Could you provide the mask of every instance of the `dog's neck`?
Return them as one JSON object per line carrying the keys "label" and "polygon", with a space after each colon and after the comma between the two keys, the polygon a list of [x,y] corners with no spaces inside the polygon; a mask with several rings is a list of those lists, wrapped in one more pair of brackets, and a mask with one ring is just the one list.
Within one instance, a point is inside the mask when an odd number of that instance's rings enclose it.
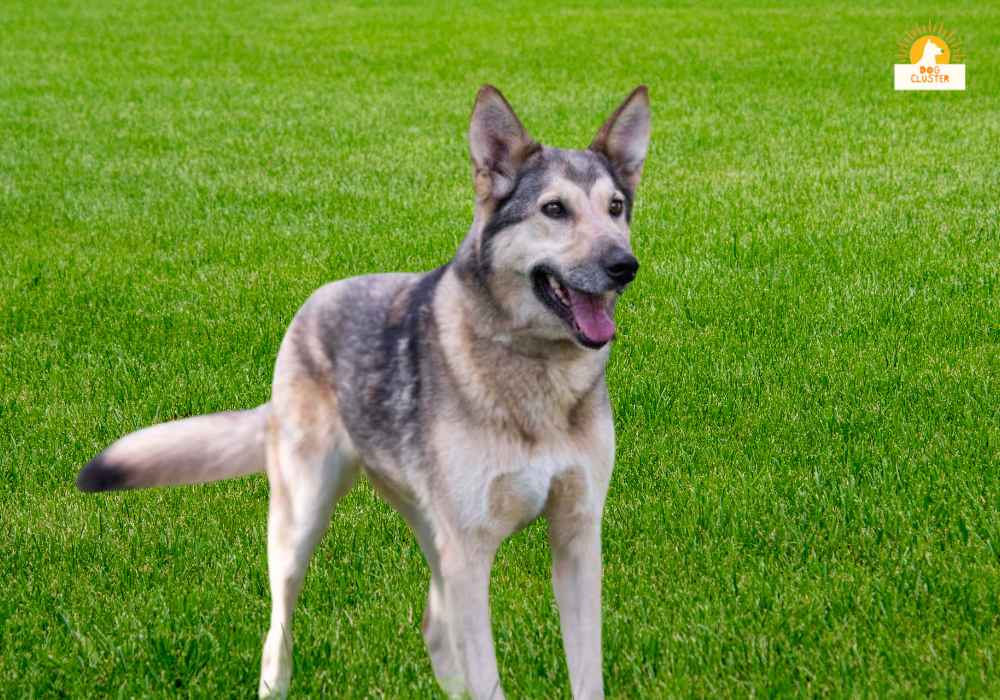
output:
{"label": "dog's neck", "polygon": [[610,348],[592,350],[581,347],[569,339],[555,340],[535,337],[513,328],[483,285],[474,277],[463,273],[462,262],[458,257],[442,278],[434,299],[434,316],[444,357],[458,390],[464,394],[471,406],[484,407],[484,419],[515,426],[526,438],[556,429],[564,430],[582,422],[580,417],[598,409],[606,390],[603,379]]}
{"label": "dog's neck", "polygon": [[463,283],[467,286],[470,292],[482,297],[493,306],[497,305],[489,291],[486,276],[488,272],[484,267],[482,260],[481,241],[481,231],[491,213],[491,209],[480,203],[475,207],[473,223],[461,244],[452,263],[454,269]]}

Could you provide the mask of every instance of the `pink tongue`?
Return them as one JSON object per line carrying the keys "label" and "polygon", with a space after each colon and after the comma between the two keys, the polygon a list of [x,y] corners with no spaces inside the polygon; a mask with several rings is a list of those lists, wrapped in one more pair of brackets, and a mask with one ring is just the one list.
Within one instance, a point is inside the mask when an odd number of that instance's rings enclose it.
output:
{"label": "pink tongue", "polygon": [[587,294],[568,288],[571,310],[577,325],[580,330],[587,339],[594,343],[605,343],[613,337],[615,330],[615,325],[608,313],[604,300],[601,296]]}

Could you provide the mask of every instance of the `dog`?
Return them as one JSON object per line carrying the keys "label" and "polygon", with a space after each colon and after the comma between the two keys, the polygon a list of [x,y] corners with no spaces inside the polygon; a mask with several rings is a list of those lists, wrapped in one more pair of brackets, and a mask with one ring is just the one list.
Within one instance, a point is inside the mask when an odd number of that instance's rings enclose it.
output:
{"label": "dog", "polygon": [[646,86],[636,88],[602,126],[586,151],[545,147],[529,136],[511,106],[496,88],[486,85],[478,91],[468,131],[476,202],[471,227],[452,260],[432,272],[380,274],[335,281],[318,289],[297,312],[279,348],[270,402],[253,409],[187,418],[142,429],[115,442],[81,469],[76,484],[87,492],[199,483],[265,471],[270,485],[267,543],[272,612],[262,654],[259,697],[286,697],[292,670],[292,615],[310,557],[329,524],[334,506],[362,472],[411,527],[431,570],[430,587],[421,627],[436,679],[449,697],[503,698],[491,630],[488,591],[492,563],[501,541],[544,514],[553,555],[552,574],[573,698],[603,698],[601,626],[601,519],[614,460],[615,439],[605,371],[614,334],[615,302],[640,267],[630,245],[630,219],[650,139],[650,108]]}
{"label": "dog", "polygon": [[937,57],[943,55],[944,51],[929,37],[925,43],[923,49],[922,54],[916,65],[921,66],[933,66],[937,65]]}

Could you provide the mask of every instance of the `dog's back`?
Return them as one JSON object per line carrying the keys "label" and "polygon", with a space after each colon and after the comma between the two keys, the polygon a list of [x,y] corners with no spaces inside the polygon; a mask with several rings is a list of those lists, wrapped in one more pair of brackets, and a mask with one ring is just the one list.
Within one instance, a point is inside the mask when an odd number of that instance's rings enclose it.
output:
{"label": "dog's back", "polygon": [[424,274],[391,273],[351,278],[322,287],[307,301],[290,326],[276,370],[275,384],[287,383],[304,374],[318,390],[329,389],[335,394],[344,426],[363,463],[377,465],[389,454],[393,461],[421,459],[423,418],[430,412],[428,403],[434,391],[436,335],[432,302],[438,284],[448,265]]}

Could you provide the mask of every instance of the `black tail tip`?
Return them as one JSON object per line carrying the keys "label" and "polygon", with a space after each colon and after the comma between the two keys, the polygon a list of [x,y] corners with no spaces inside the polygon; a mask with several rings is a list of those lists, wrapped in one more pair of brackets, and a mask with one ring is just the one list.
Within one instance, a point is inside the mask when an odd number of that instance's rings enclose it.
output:
{"label": "black tail tip", "polygon": [[125,471],[120,467],[108,462],[102,454],[97,456],[86,465],[77,476],[76,483],[77,488],[84,492],[96,492],[122,489],[126,487]]}

